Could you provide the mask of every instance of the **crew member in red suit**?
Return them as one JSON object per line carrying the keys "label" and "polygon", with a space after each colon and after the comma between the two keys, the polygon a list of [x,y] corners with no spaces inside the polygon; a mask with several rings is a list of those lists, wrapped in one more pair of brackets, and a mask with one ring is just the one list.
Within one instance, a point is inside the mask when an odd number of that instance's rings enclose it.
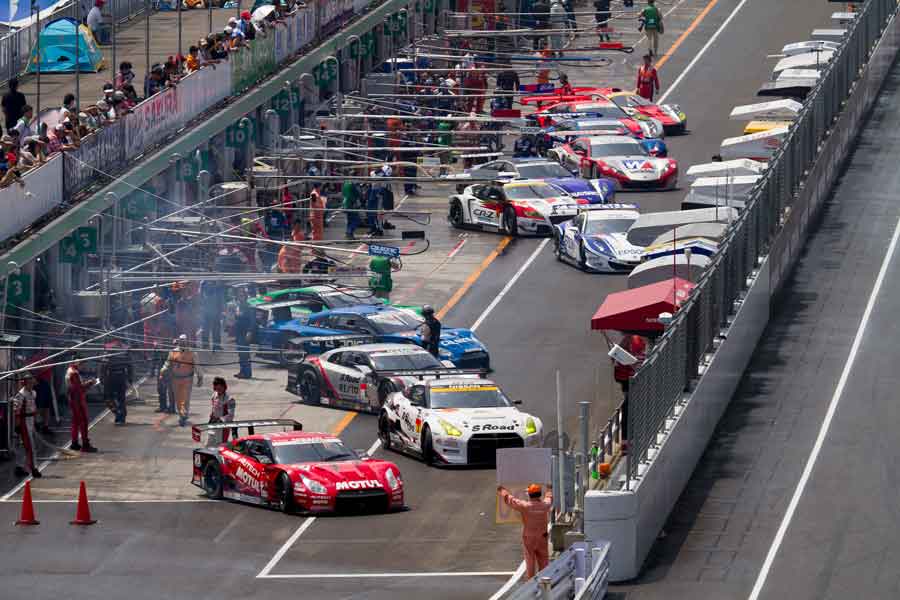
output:
{"label": "crew member in red suit", "polygon": [[652,102],[654,97],[655,92],[659,92],[660,86],[657,69],[652,64],[652,56],[648,54],[643,56],[643,65],[638,69],[636,93],[640,96]]}
{"label": "crew member in red suit", "polygon": [[97,452],[96,448],[91,445],[88,436],[88,413],[86,396],[87,390],[95,384],[97,380],[91,379],[84,381],[79,372],[79,365],[76,361],[67,368],[66,379],[68,388],[67,392],[70,412],[72,420],[71,431],[71,449],[86,452]]}

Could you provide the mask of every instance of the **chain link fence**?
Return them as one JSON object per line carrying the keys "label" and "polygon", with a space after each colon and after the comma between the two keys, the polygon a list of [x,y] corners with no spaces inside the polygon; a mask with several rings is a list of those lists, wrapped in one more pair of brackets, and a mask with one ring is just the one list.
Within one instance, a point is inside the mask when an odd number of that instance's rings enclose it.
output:
{"label": "chain link fence", "polygon": [[[751,193],[745,209],[729,227],[716,255],[687,300],[648,354],[644,363],[631,379],[627,412],[629,443],[628,478],[635,478],[666,419],[674,415],[675,407],[699,375],[708,354],[714,351],[728,320],[735,312],[764,256],[769,256],[772,293],[776,293],[783,283],[804,240],[804,234],[819,205],[828,194],[853,132],[839,126],[832,129],[868,65],[869,58],[889,19],[898,9],[897,0],[868,0],[846,32],[843,44],[820,74],[817,84],[807,96],[803,107],[765,173]],[[820,152],[830,135],[846,136],[842,143],[829,147],[829,153]],[[858,93],[874,97],[878,87],[864,86]],[[868,107],[870,98],[865,96],[855,106]]]}

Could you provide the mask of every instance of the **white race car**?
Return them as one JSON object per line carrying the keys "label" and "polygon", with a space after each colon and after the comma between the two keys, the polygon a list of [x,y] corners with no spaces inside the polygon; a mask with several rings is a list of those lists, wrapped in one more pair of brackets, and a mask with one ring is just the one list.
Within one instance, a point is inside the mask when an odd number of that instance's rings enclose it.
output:
{"label": "white race car", "polygon": [[673,189],[677,186],[678,176],[678,164],[674,159],[653,157],[643,145],[634,139],[618,136],[593,136],[579,138],[551,150],[547,155],[557,160],[566,168],[579,169],[582,176],[587,178],[604,177],[615,181],[618,190],[642,190]]}
{"label": "white race car", "polygon": [[367,343],[351,346],[353,340],[348,340],[344,345],[315,356],[308,356],[291,369],[288,378],[287,391],[299,395],[307,404],[326,405],[360,411],[378,413],[390,394],[412,384],[439,374],[445,376],[451,375],[462,378],[477,377],[485,371],[456,369],[452,362],[439,360],[418,345],[393,343]]}
{"label": "white race car", "polygon": [[511,236],[522,235],[550,235],[554,224],[571,218],[576,214],[578,205],[588,201],[576,199],[560,188],[544,181],[532,180],[518,180],[508,183],[478,184],[469,186],[460,194],[450,197],[448,218],[451,225],[458,228],[473,227],[489,231],[501,232]]}
{"label": "white race car", "polygon": [[640,263],[644,248],[629,243],[627,239],[627,231],[640,214],[636,205],[630,204],[610,204],[593,206],[582,210],[574,219],[556,226],[554,232],[554,252],[558,260],[576,265],[581,270],[592,272],[628,272]]}
{"label": "white race car", "polygon": [[419,456],[428,464],[464,465],[469,464],[494,464],[498,448],[540,446],[542,439],[542,423],[538,418],[518,410],[494,382],[483,378],[467,379],[450,376],[424,380],[388,396],[378,422],[379,437],[384,447]]}

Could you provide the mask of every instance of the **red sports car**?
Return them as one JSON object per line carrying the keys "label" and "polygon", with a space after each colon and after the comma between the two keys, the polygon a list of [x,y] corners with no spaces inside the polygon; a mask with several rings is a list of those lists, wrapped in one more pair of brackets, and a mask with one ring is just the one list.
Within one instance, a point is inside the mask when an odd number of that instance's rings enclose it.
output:
{"label": "red sports car", "polygon": [[644,98],[633,92],[622,90],[618,88],[609,88],[604,91],[605,97],[625,111],[631,113],[635,113],[659,121],[663,126],[666,134],[681,134],[686,132],[687,124],[687,116],[677,104],[656,104]]}
{"label": "red sports car", "polygon": [[[208,434],[207,446],[193,450],[193,484],[203,488],[209,498],[225,498],[277,508],[287,513],[302,512],[386,511],[404,508],[403,482],[398,468],[393,462],[360,457],[335,436],[325,433],[302,433],[302,424],[291,420],[269,420],[217,423],[193,427],[194,440],[199,441],[202,431]],[[264,427],[290,427],[292,431],[257,434],[255,430]],[[233,439],[224,443],[217,443],[226,432],[233,432]],[[237,431],[246,428],[249,434],[238,438]]]}
{"label": "red sports car", "polygon": [[613,119],[626,126],[633,137],[644,139],[649,138],[661,138],[664,134],[662,123],[656,120],[637,113],[624,110],[608,99],[594,99],[592,100],[579,100],[568,102],[562,102],[545,107],[526,117],[536,122],[538,126],[544,128],[556,125],[566,121],[584,119]]}

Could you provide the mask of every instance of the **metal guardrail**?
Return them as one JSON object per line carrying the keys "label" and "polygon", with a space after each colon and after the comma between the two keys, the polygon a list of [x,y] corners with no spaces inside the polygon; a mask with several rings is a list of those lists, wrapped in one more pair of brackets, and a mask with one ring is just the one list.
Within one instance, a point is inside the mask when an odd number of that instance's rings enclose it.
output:
{"label": "metal guardrail", "polygon": [[[842,45],[822,72],[817,84],[806,97],[803,108],[787,134],[784,142],[769,163],[769,167],[750,195],[745,209],[729,227],[717,254],[663,335],[659,338],[630,382],[628,424],[630,462],[627,469],[628,478],[636,478],[640,464],[656,441],[656,436],[698,374],[708,354],[713,351],[729,318],[735,311],[764,257],[768,254],[773,295],[783,285],[796,255],[788,250],[797,245],[800,230],[807,226],[810,212],[803,202],[809,188],[819,189],[821,183],[816,178],[824,175],[818,165],[836,166],[842,157],[819,157],[821,146],[851,93],[889,19],[898,9],[897,0],[868,0],[860,9],[857,17],[849,26]],[[791,219],[791,211],[803,208],[800,219]],[[793,228],[783,231],[786,224]]]}
{"label": "metal guardrail", "polygon": [[528,600],[532,599],[549,600],[600,600],[605,596],[608,588],[609,558],[610,543],[606,542],[577,542],[563,552],[544,569],[535,576],[509,594],[506,598],[510,600]]}

